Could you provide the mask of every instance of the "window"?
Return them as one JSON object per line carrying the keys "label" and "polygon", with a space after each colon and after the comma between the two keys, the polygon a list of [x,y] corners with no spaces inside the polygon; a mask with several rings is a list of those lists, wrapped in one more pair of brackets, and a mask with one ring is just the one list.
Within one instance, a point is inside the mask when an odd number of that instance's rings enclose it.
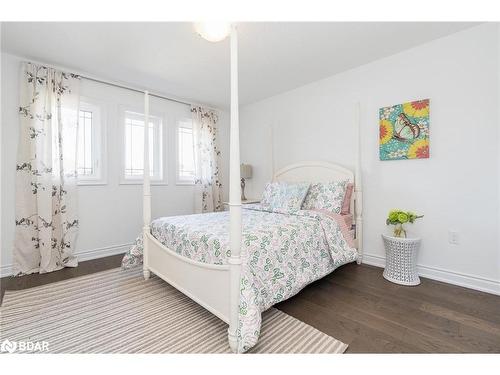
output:
{"label": "window", "polygon": [[93,158],[94,154],[92,151],[93,141],[92,136],[93,130],[93,112],[86,110],[79,110],[79,123],[78,146],[78,174],[82,177],[94,175],[95,167]]}
{"label": "window", "polygon": [[[140,113],[125,111],[124,122],[124,143],[125,147],[124,154],[124,160],[123,183],[135,183],[142,182],[144,169],[144,115]],[[160,183],[165,183],[163,167],[162,141],[162,122],[160,117],[150,116],[150,120],[148,128],[149,144],[149,164],[151,180]]]}
{"label": "window", "polygon": [[99,106],[83,102],[80,103],[78,135],[77,164],[78,180],[79,184],[95,184],[104,183],[103,162],[102,158],[104,142],[101,121],[101,111]]}
{"label": "window", "polygon": [[187,183],[191,184],[194,183],[195,177],[195,166],[194,143],[193,130],[191,121],[185,120],[183,121],[179,121],[177,129],[177,177],[178,183]]}

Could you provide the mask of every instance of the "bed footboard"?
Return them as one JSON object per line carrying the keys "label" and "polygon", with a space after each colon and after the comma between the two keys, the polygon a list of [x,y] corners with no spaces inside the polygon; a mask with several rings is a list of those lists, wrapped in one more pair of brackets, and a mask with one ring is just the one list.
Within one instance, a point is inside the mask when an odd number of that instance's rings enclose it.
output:
{"label": "bed footboard", "polygon": [[216,265],[198,262],[182,256],[164,246],[149,233],[145,233],[144,238],[144,276],[147,280],[150,271],[161,278],[181,292],[228,324],[230,323],[230,265]]}

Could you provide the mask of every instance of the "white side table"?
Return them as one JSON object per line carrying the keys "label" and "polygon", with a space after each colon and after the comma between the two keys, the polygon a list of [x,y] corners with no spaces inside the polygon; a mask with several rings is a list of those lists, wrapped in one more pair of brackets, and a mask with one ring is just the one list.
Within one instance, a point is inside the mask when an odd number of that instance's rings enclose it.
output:
{"label": "white side table", "polygon": [[386,265],[383,274],[384,278],[390,281],[401,285],[414,286],[420,284],[420,279],[417,270],[417,256],[421,241],[421,238],[401,238],[382,235],[386,252]]}

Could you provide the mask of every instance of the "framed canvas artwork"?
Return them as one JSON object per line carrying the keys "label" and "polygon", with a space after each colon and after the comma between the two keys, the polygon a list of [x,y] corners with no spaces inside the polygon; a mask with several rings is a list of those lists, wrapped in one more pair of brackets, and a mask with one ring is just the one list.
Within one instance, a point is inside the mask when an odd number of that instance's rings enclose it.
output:
{"label": "framed canvas artwork", "polygon": [[382,108],[379,111],[379,124],[380,128],[379,139],[380,160],[422,159],[429,158],[429,109],[430,103],[429,99],[424,99]]}

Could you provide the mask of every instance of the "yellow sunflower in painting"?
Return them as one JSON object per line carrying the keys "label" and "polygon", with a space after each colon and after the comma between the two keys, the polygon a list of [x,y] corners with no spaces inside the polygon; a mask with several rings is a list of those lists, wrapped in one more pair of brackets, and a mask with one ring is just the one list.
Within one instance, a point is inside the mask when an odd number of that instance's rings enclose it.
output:
{"label": "yellow sunflower in painting", "polygon": [[409,159],[418,159],[429,158],[429,143],[428,139],[421,139],[416,141],[409,147],[407,155]]}
{"label": "yellow sunflower in painting", "polygon": [[393,136],[393,128],[391,123],[387,120],[380,120],[380,127],[379,134],[380,144],[384,144],[388,142]]}
{"label": "yellow sunflower in painting", "polygon": [[429,99],[424,99],[426,100],[422,100],[404,103],[403,105],[403,109],[404,113],[408,116],[415,117],[428,117],[429,115]]}

